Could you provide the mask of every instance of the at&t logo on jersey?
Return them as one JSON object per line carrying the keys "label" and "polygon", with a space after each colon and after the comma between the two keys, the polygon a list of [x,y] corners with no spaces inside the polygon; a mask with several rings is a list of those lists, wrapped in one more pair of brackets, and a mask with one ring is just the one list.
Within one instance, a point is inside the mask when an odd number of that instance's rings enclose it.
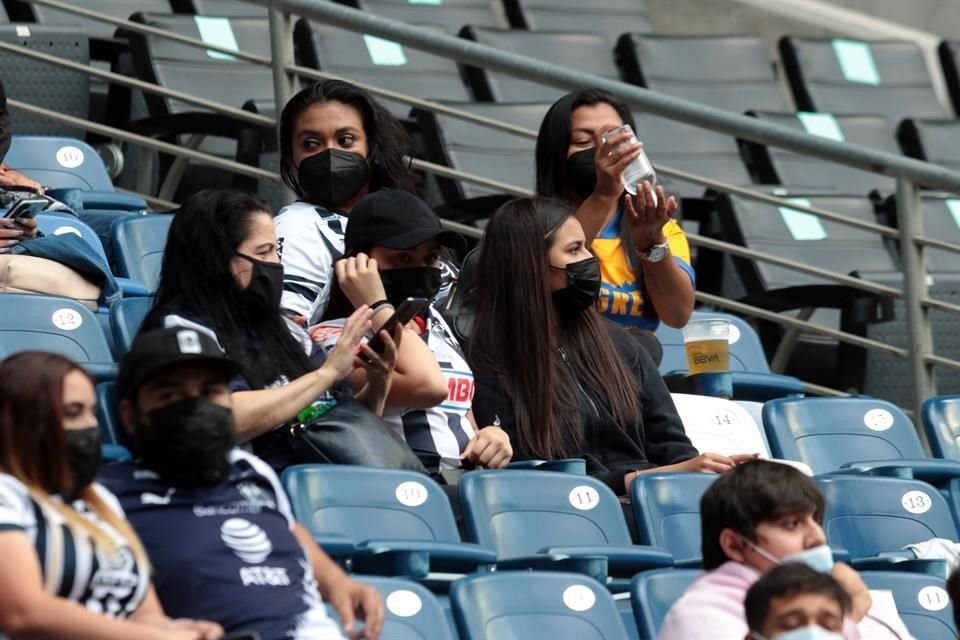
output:
{"label": "at&t logo on jersey", "polygon": [[[261,565],[271,554],[273,547],[267,534],[257,525],[243,518],[230,518],[223,523],[220,532],[221,539],[228,548],[245,563],[251,565]],[[243,586],[290,586],[290,580],[284,567],[247,566],[240,568],[239,573]]]}

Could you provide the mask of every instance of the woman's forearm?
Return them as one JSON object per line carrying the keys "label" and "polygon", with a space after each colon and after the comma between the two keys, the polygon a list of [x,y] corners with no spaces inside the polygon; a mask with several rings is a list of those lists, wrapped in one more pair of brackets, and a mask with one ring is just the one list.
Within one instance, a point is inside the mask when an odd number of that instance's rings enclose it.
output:
{"label": "woman's forearm", "polygon": [[660,262],[654,263],[641,260],[643,281],[652,305],[661,321],[668,326],[681,329],[690,319],[694,306],[694,286],[689,274],[678,264],[669,252]]}
{"label": "woman's forearm", "polygon": [[235,425],[238,442],[245,442],[270,431],[296,417],[298,413],[336,383],[335,375],[326,366],[306,374],[284,386],[268,389],[252,391],[238,391],[233,394]]}

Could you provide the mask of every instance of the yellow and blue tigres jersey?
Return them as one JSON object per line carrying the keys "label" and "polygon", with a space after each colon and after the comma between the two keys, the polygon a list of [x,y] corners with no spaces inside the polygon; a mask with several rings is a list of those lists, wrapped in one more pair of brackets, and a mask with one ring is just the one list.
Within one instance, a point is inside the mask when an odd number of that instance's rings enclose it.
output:
{"label": "yellow and blue tigres jersey", "polygon": [[[616,216],[605,226],[592,244],[592,249],[600,263],[603,283],[597,303],[597,310],[606,317],[622,325],[656,331],[660,321],[653,306],[644,304],[648,293],[642,283],[638,281],[634,268],[630,264],[619,236],[620,214],[619,210]],[[690,263],[690,252],[687,239],[680,225],[674,220],[669,220],[663,228],[672,256],[684,271],[688,272],[695,285],[695,275]]]}

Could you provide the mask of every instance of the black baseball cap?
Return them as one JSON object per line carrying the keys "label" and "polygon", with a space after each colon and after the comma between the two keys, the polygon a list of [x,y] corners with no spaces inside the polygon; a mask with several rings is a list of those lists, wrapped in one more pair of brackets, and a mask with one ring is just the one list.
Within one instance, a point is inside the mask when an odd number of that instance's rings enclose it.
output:
{"label": "black baseball cap", "polygon": [[350,254],[358,250],[366,250],[374,246],[381,246],[390,249],[408,249],[435,238],[444,246],[460,250],[466,249],[466,242],[460,234],[442,228],[439,219],[426,202],[409,192],[387,188],[366,195],[351,210],[344,238],[346,253]]}
{"label": "black baseball cap", "polygon": [[213,336],[202,330],[184,327],[173,327],[151,331],[138,335],[130,349],[121,359],[118,376],[118,394],[121,399],[132,397],[143,384],[162,371],[179,366],[190,366],[214,370],[220,373],[228,380],[240,373],[242,366],[227,357]]}

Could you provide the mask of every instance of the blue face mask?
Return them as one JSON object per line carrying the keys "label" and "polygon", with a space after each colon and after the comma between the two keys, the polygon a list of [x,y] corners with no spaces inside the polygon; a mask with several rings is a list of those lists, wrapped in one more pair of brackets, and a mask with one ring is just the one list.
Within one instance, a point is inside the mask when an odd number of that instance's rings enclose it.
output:
{"label": "blue face mask", "polygon": [[823,573],[827,573],[831,572],[834,565],[834,561],[831,549],[825,544],[814,547],[792,554],[787,555],[781,558],[778,558],[745,538],[743,538],[745,543],[758,553],[772,562],[779,565],[794,562],[805,564],[816,571]]}
{"label": "blue face mask", "polygon": [[827,630],[818,625],[812,625],[795,629],[779,634],[768,639],[756,632],[752,632],[751,635],[754,640],[844,640],[843,635],[839,633]]}

